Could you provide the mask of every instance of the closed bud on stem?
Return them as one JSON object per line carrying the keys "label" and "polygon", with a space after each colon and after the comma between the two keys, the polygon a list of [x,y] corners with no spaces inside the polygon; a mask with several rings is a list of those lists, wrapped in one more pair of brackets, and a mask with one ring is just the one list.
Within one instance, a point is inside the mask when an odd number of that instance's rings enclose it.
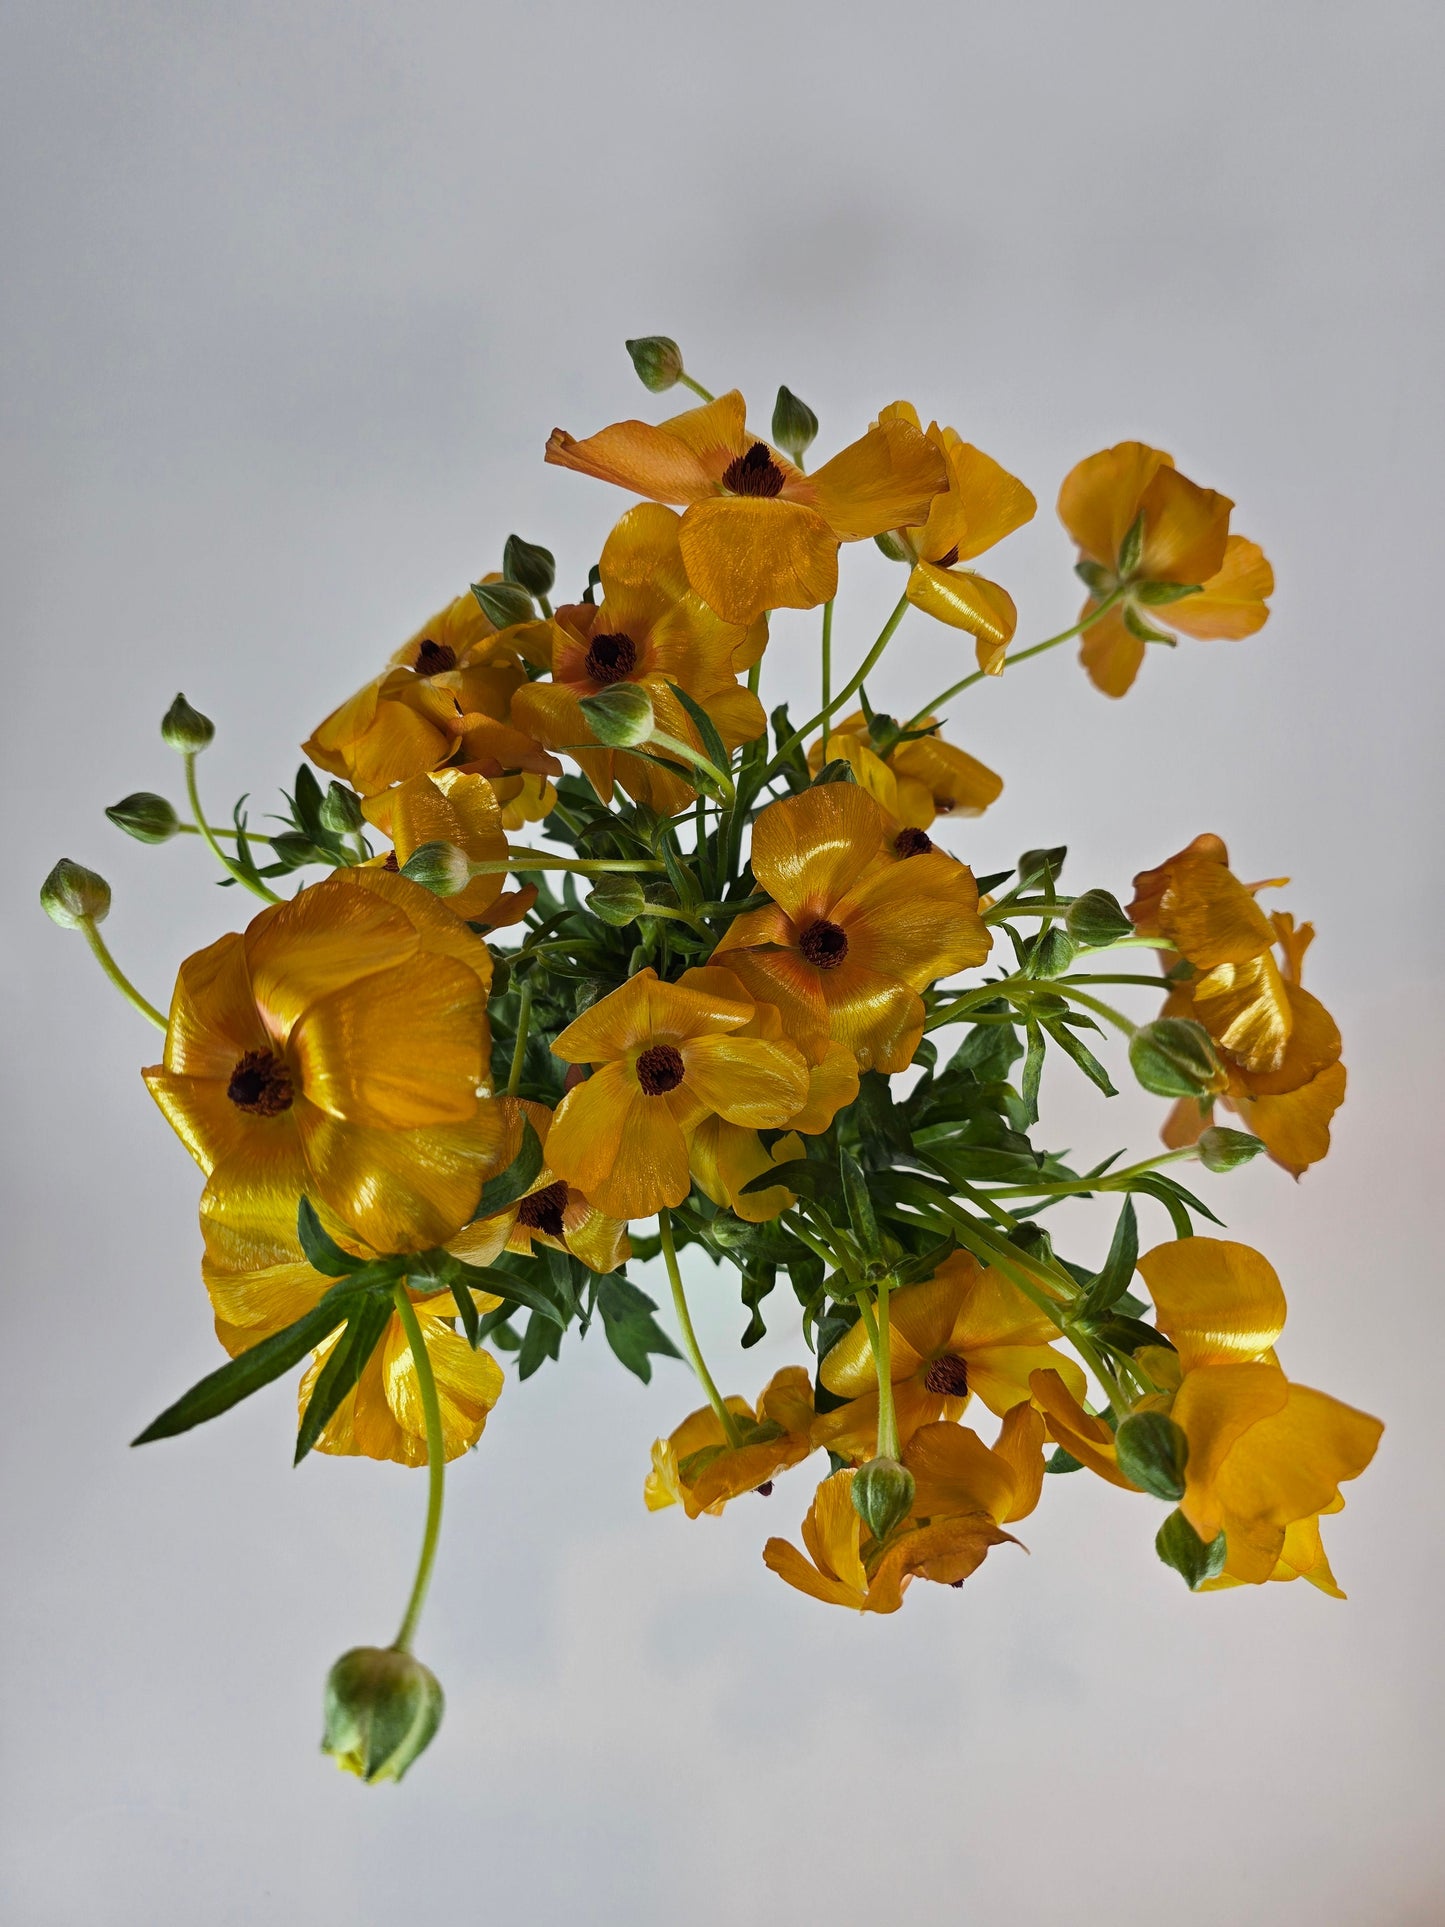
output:
{"label": "closed bud on stem", "polygon": [[444,841],[432,841],[421,845],[413,852],[401,869],[400,873],[438,897],[445,898],[459,894],[471,880],[471,864],[464,851],[454,844]]}
{"label": "closed bud on stem", "polygon": [[503,574],[507,581],[517,584],[532,596],[547,596],[555,583],[555,557],[545,547],[529,543],[515,533],[507,538],[503,553]]}
{"label": "closed bud on stem", "polygon": [[1129,1043],[1129,1060],[1135,1075],[1142,1087],[1156,1095],[1170,1097],[1200,1097],[1215,1094],[1226,1087],[1227,1078],[1207,1031],[1191,1019],[1161,1018],[1139,1027]]}
{"label": "closed bud on stem", "polygon": [[499,630],[523,622],[534,620],[536,614],[531,595],[517,581],[498,581],[473,583],[470,588],[485,617]]}
{"label": "closed bud on stem", "polygon": [[205,749],[214,739],[215,727],[211,720],[192,707],[179,692],[162,720],[161,729],[162,738],[171,747],[183,755],[195,754]]}
{"label": "closed bud on stem", "polygon": [[1175,1510],[1168,1518],[1155,1537],[1155,1549],[1161,1561],[1181,1574],[1192,1592],[1209,1579],[1217,1577],[1223,1570],[1227,1553],[1226,1535],[1222,1530],[1211,1542],[1204,1542],[1181,1511]]}
{"label": "closed bud on stem", "polygon": [[651,698],[644,688],[635,683],[619,682],[580,700],[580,707],[598,742],[612,748],[633,748],[646,743],[654,733],[655,719]]}
{"label": "closed bud on stem", "polygon": [[891,561],[912,563],[914,558],[900,540],[889,531],[874,537],[875,543],[879,550]]}
{"label": "closed bud on stem", "polygon": [[587,908],[604,923],[613,927],[623,927],[635,921],[646,909],[646,898],[641,884],[633,877],[622,875],[604,875],[595,882],[586,899]]}
{"label": "closed bud on stem", "polygon": [[1225,1127],[1214,1126],[1204,1130],[1195,1147],[1200,1160],[1210,1172],[1225,1173],[1249,1162],[1267,1148],[1259,1138],[1249,1133]]}
{"label": "closed bud on stem", "polygon": [[136,792],[105,810],[106,818],[129,835],[146,844],[158,844],[169,840],[180,831],[180,822],[174,807],[162,796],[147,792]]}
{"label": "closed bud on stem", "polygon": [[818,420],[812,409],[784,385],[779,387],[772,418],[772,438],[775,445],[799,463],[818,434]]}
{"label": "closed bud on stem", "polygon": [[407,1651],[360,1647],[345,1653],[331,1669],[325,1688],[323,1751],[335,1759],[339,1767],[369,1783],[401,1779],[414,1760],[425,1750],[441,1724],[445,1698],[436,1677]]}
{"label": "closed bud on stem", "polygon": [[875,1457],[857,1470],[852,1481],[851,1495],[854,1508],[877,1540],[881,1542],[907,1517],[914,1501],[915,1483],[913,1476],[903,1464],[891,1457]]}
{"label": "closed bud on stem", "polygon": [[1119,1424],[1115,1438],[1118,1466],[1125,1475],[1145,1491],[1160,1499],[1176,1502],[1184,1496],[1184,1474],[1189,1454],[1187,1436],[1179,1425],[1161,1410],[1144,1410],[1129,1414]]}
{"label": "closed bud on stem", "polygon": [[655,393],[663,392],[675,385],[684,372],[683,356],[677,342],[667,337],[658,335],[627,340],[625,345],[639,379],[648,390]]}
{"label": "closed bud on stem", "polygon": [[1133,934],[1133,925],[1116,898],[1110,892],[1095,888],[1075,899],[1066,914],[1065,922],[1069,934],[1080,948],[1104,948]]}
{"label": "closed bud on stem", "polygon": [[1026,850],[1019,858],[1017,871],[1020,888],[1052,892],[1057,889],[1058,878],[1067,854],[1066,845]]}
{"label": "closed bud on stem", "polygon": [[1066,931],[1052,925],[1036,935],[1029,949],[1029,973],[1036,978],[1045,979],[1061,976],[1068,970],[1075,956],[1075,945]]}
{"label": "closed bud on stem", "polygon": [[60,859],[41,886],[40,899],[43,908],[55,923],[64,928],[74,928],[85,922],[98,923],[104,920],[112,903],[109,884],[96,873],[68,859]]}
{"label": "closed bud on stem", "polygon": [[320,806],[320,819],[325,828],[337,834],[355,834],[361,830],[365,821],[359,798],[350,788],[332,779]]}

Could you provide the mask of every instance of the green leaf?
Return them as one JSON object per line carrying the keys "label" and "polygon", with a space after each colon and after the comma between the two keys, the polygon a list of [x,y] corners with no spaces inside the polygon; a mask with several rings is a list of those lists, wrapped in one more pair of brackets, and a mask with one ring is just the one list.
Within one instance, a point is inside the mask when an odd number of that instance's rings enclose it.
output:
{"label": "green leaf", "polygon": [[307,1261],[315,1270],[327,1276],[340,1278],[359,1271],[366,1261],[343,1250],[325,1230],[309,1198],[303,1194],[298,1202],[297,1223],[298,1238]]}
{"label": "green leaf", "polygon": [[679,684],[672,684],[672,693],[682,705],[698,730],[704,753],[719,770],[728,771],[731,760],[716,727],[707,711]]}
{"label": "green leaf", "polygon": [[1030,1010],[1025,1017],[1027,1044],[1021,1089],[1026,1115],[1030,1125],[1038,1122],[1038,1099],[1045,1052],[1044,1035],[1037,1019]]}
{"label": "green leaf", "polygon": [[569,1293],[560,1301],[550,1273],[536,1258],[524,1258],[517,1254],[508,1254],[486,1269],[453,1259],[457,1269],[446,1281],[455,1294],[458,1285],[475,1288],[499,1297],[513,1306],[522,1306],[561,1326],[568,1324],[573,1311]]}
{"label": "green leaf", "polygon": [[1138,1247],[1137,1217],[1132,1199],[1126,1198],[1119,1216],[1105,1263],[1090,1285],[1080,1309],[1084,1317],[1098,1316],[1110,1309],[1127,1290],[1137,1267]]}
{"label": "green leaf", "polygon": [[518,1377],[524,1380],[532,1375],[549,1359],[555,1361],[559,1357],[562,1330],[544,1316],[534,1313],[529,1319],[518,1353]]}
{"label": "green leaf", "polygon": [[1045,1462],[1044,1472],[1051,1474],[1063,1474],[1083,1470],[1082,1463],[1061,1447],[1057,1447]]}
{"label": "green leaf", "polygon": [[1226,1537],[1222,1531],[1209,1543],[1204,1543],[1181,1511],[1176,1510],[1166,1520],[1156,1536],[1155,1547],[1160,1560],[1183,1576],[1191,1591],[1197,1590],[1204,1581],[1217,1577],[1223,1571],[1227,1552]]}
{"label": "green leaf", "polygon": [[1188,585],[1159,581],[1142,581],[1131,586],[1130,593],[1131,598],[1148,606],[1166,606],[1189,596],[1200,593],[1201,585]]}
{"label": "green leaf", "polygon": [[1145,517],[1142,508],[1125,534],[1119,548],[1116,566],[1119,578],[1127,578],[1138,568],[1143,549],[1145,525]]}
{"label": "green leaf", "polygon": [[[477,1350],[481,1342],[481,1320],[472,1291],[461,1278],[452,1278],[450,1286],[464,1333],[471,1348]],[[501,1309],[505,1316],[505,1306]]]}
{"label": "green leaf", "polygon": [[1122,619],[1125,627],[1131,635],[1144,642],[1176,646],[1176,637],[1150,623],[1129,600],[1122,605]]}
{"label": "green leaf", "polygon": [[1017,866],[1020,888],[1024,890],[1047,887],[1051,889],[1055,885],[1067,854],[1067,845],[1026,850],[1021,856]]}
{"label": "green leaf", "polygon": [[758,1342],[766,1335],[766,1325],[760,1310],[761,1301],[773,1291],[776,1282],[777,1266],[771,1263],[765,1263],[743,1273],[741,1284],[741,1302],[749,1314],[749,1324],[741,1339],[741,1345],[745,1350]]}
{"label": "green leaf", "polygon": [[358,1382],[361,1374],[390,1323],[394,1308],[392,1299],[379,1293],[360,1296],[355,1300],[342,1336],[338,1339],[317,1378],[299,1426],[293,1463],[299,1465],[316,1443],[333,1414]]}
{"label": "green leaf", "polygon": [[1078,1323],[1110,1348],[1130,1356],[1148,1345],[1169,1351],[1174,1349],[1170,1340],[1156,1328],[1136,1318],[1115,1313],[1095,1319],[1078,1318]]}
{"label": "green leaf", "polygon": [[531,1188],[543,1166],[543,1153],[541,1143],[529,1119],[522,1114],[522,1146],[506,1169],[485,1181],[477,1207],[472,1215],[473,1221],[496,1214],[522,1198]]}
{"label": "green leaf", "polygon": [[1104,1067],[1067,1025],[1060,1021],[1045,1018],[1044,1026],[1054,1040],[1106,1097],[1118,1094]]}
{"label": "green leaf", "polygon": [[845,1150],[840,1147],[838,1158],[841,1183],[849,1220],[854,1236],[865,1254],[876,1254],[879,1248],[878,1229],[866,1178],[858,1162]]}
{"label": "green leaf", "polygon": [[609,1345],[621,1362],[644,1382],[649,1382],[652,1374],[650,1355],[680,1357],[676,1347],[654,1318],[655,1302],[628,1280],[614,1274],[603,1277],[598,1292],[597,1304]]}

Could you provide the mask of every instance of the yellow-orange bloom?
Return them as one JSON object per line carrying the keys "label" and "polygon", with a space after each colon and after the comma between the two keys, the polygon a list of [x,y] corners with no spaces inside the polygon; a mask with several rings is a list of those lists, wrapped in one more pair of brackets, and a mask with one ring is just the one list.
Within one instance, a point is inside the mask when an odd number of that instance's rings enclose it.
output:
{"label": "yellow-orange bloom", "polygon": [[163,1063],[144,1072],[151,1093],[207,1177],[206,1208],[217,1217],[293,1216],[303,1192],[380,1251],[397,1252],[437,1245],[467,1221],[505,1143],[503,1113],[485,1096],[490,1050],[487,1002],[492,966],[487,946],[430,894],[401,876],[360,868],[340,872],[257,916],[243,935],[229,934],[183,963],[173,997]]}
{"label": "yellow-orange bloom", "polygon": [[[1137,442],[1125,442],[1081,460],[1063,481],[1057,506],[1062,521],[1078,545],[1092,593],[1081,614],[1088,617],[1102,600],[1122,588],[1122,598],[1084,632],[1080,657],[1093,683],[1111,697],[1122,696],[1135,680],[1154,625],[1198,638],[1242,638],[1258,631],[1268,618],[1267,599],[1274,589],[1273,571],[1258,545],[1228,531],[1233,502],[1180,476],[1170,455]],[[1124,552],[1134,525],[1141,524],[1132,555]]]}
{"label": "yellow-orange bloom", "polygon": [[747,430],[744,397],[736,390],[656,425],[629,419],[582,441],[554,429],[545,459],[684,510],[679,537],[686,572],[694,589],[725,622],[748,625],[769,608],[810,608],[831,600],[836,591],[838,545],[925,521],[934,496],[948,484],[948,470],[942,454],[907,419],[882,420],[811,475]]}
{"label": "yellow-orange bloom", "polygon": [[[979,816],[1002,793],[1003,780],[976,759],[933,733],[897,743],[882,753],[874,747],[863,711],[830,725],[826,740],[819,737],[808,750],[808,763],[815,776],[829,760],[847,761],[856,783],[874,797],[891,819],[903,826],[926,831],[940,815]],[[936,732],[935,719],[927,717],[920,726]]]}
{"label": "yellow-orange bloom", "polygon": [[[456,845],[474,862],[506,859],[508,852],[501,811],[493,787],[484,777],[445,768],[430,775],[413,777],[363,802],[366,819],[391,839],[393,851],[385,861],[385,868],[402,868],[416,849],[427,843],[441,841]],[[538,893],[535,883],[515,891],[506,891],[506,872],[475,875],[460,893],[445,900],[447,908],[462,920],[494,929],[519,921],[531,907]]]}
{"label": "yellow-orange bloom", "polygon": [[777,1007],[787,1033],[816,1064],[824,1059],[829,1039],[846,1044],[861,1067],[893,1073],[908,1067],[921,1037],[925,1013],[920,991],[937,980],[986,960],[992,939],[977,910],[977,886],[968,868],[930,846],[917,854],[919,831],[896,831],[876,801],[853,783],[829,783],[768,805],[754,824],[751,858],[755,879],[774,901],[768,907],[736,917],[713,955],[741,979],[754,999]]}
{"label": "yellow-orange bloom", "polygon": [[813,1390],[807,1371],[792,1365],[777,1372],[762,1391],[755,1409],[739,1396],[725,1401],[742,1439],[739,1445],[730,1444],[720,1418],[710,1405],[693,1412],[666,1439],[654,1442],[651,1468],[644,1485],[644,1501],[651,1512],[681,1503],[688,1518],[721,1514],[728,1501],[746,1492],[771,1493],[773,1479],[812,1454],[810,1427],[813,1415]]}
{"label": "yellow-orange bloom", "polygon": [[[975,636],[978,668],[990,674],[1001,674],[1018,617],[1012,597],[1000,585],[956,565],[976,558],[1033,517],[1038,506],[1033,495],[1020,481],[951,428],[931,422],[926,437],[944,458],[948,486],[935,496],[922,527],[896,529],[893,535],[912,565],[906,592],[911,603],[936,619]],[[900,401],[881,411],[880,421],[902,421],[921,431],[921,419],[911,403]]]}
{"label": "yellow-orange bloom", "polygon": [[648,691],[659,729],[702,750],[701,735],[673,688],[679,686],[708,713],[729,752],[763,732],[766,718],[757,696],[737,683],[735,670],[756,660],[767,640],[764,621],[751,629],[722,621],[689,586],[679,544],[680,517],[671,509],[647,502],[625,513],[608,538],[599,565],[603,603],[564,606],[550,625],[538,625],[529,633],[528,654],[551,671],[552,680],[530,683],[513,697],[512,714],[517,725],[549,748],[571,752],[603,801],[611,801],[614,779],[634,798],[668,815],[686,807],[697,794],[682,770],[672,772],[635,755],[593,745],[596,741],[580,702],[619,682],[635,682]]}
{"label": "yellow-orange bloom", "polygon": [[[919,1428],[943,1419],[958,1420],[973,1395],[1000,1417],[1029,1400],[1031,1373],[1053,1368],[1082,1395],[1085,1383],[1081,1369],[1052,1348],[1060,1327],[995,1268],[982,1268],[971,1255],[960,1250],[945,1260],[931,1279],[893,1291],[888,1302],[891,1377],[899,1438],[906,1443]],[[849,1402],[815,1421],[814,1442],[857,1462],[871,1458],[877,1450],[878,1394],[874,1361],[866,1330],[860,1320],[830,1349],[819,1367],[820,1382],[830,1393]]]}
{"label": "yellow-orange bloom", "polygon": [[504,1250],[522,1256],[532,1256],[534,1244],[568,1252],[597,1273],[611,1272],[632,1255],[625,1224],[597,1209],[576,1187],[558,1178],[545,1159],[554,1113],[544,1104],[504,1097],[499,1101],[509,1120],[507,1162],[520,1147],[520,1120],[524,1116],[531,1122],[543,1149],[544,1160],[535,1181],[522,1198],[498,1212],[477,1219],[457,1233],[447,1246],[459,1257],[477,1266],[489,1266]]}
{"label": "yellow-orange bloom", "polygon": [[660,981],[649,967],[587,1010],[557,1037],[551,1049],[567,1061],[599,1067],[562,1100],[546,1146],[550,1168],[582,1191],[598,1208],[619,1219],[646,1217],[683,1201],[690,1191],[689,1143],[711,1116],[754,1129],[779,1127],[802,1107],[808,1096],[808,1068],[800,1052],[790,1043],[740,1035],[755,1018],[753,1004]]}

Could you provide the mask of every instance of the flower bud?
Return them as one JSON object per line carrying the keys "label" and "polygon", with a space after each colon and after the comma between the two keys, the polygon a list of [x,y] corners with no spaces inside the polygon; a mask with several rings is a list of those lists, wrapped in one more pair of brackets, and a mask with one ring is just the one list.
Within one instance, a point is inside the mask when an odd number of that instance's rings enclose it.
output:
{"label": "flower bud", "polygon": [[633,922],[645,911],[646,899],[641,883],[634,877],[626,875],[607,875],[599,878],[588,894],[586,904],[589,911],[607,925],[620,928]]}
{"label": "flower bud", "polygon": [[1017,867],[1019,884],[1024,889],[1054,890],[1067,853],[1066,845],[1027,850],[1020,856]]}
{"label": "flower bud", "polygon": [[180,824],[176,811],[164,797],[148,792],[136,792],[104,811],[108,819],[135,839],[148,844],[158,844],[167,841],[179,832]]}
{"label": "flower bud", "polygon": [[639,379],[650,392],[658,393],[666,391],[676,384],[684,370],[682,353],[675,340],[658,335],[627,340],[625,346]]}
{"label": "flower bud", "polygon": [[40,904],[55,923],[64,928],[74,928],[86,921],[98,923],[104,920],[110,908],[111,896],[110,886],[101,876],[68,859],[60,859],[41,886]]}
{"label": "flower bud", "polygon": [[410,1654],[401,1650],[360,1647],[345,1653],[331,1669],[325,1688],[323,1749],[341,1768],[368,1783],[400,1779],[433,1738],[444,1714],[444,1692],[434,1675]]}
{"label": "flower bud", "polygon": [[1223,1570],[1227,1552],[1226,1534],[1222,1531],[1210,1542],[1204,1543],[1182,1511],[1176,1510],[1168,1517],[1154,1539],[1156,1552],[1161,1561],[1181,1574],[1192,1592],[1208,1579],[1218,1577]]}
{"label": "flower bud", "polygon": [[1201,1163],[1211,1172],[1225,1173],[1249,1162],[1267,1147],[1259,1138],[1248,1133],[1224,1127],[1215,1126],[1207,1129],[1200,1136],[1196,1148]]}
{"label": "flower bud", "polygon": [[1109,891],[1093,889],[1078,897],[1069,908],[1065,920],[1069,934],[1080,948],[1103,948],[1133,934],[1133,925],[1116,898]]}
{"label": "flower bud", "polygon": [[198,753],[206,748],[214,738],[215,727],[211,720],[192,707],[182,694],[178,694],[162,720],[161,729],[162,738],[170,747],[185,755]]}
{"label": "flower bud", "polygon": [[509,582],[515,583],[533,596],[547,596],[555,583],[555,560],[553,554],[544,547],[527,542],[515,533],[507,538],[503,553],[503,576]]}
{"label": "flower bud", "polygon": [[1168,1097],[1202,1097],[1224,1089],[1227,1079],[1209,1035],[1202,1026],[1190,1019],[1161,1018],[1140,1027],[1129,1042],[1129,1061],[1139,1083],[1152,1094]]}
{"label": "flower bud", "polygon": [[799,463],[818,433],[818,420],[812,409],[785,386],[779,387],[772,418],[772,439],[776,446]]}
{"label": "flower bud", "polygon": [[612,748],[632,748],[648,742],[654,732],[655,720],[652,702],[648,692],[637,683],[619,682],[605,688],[597,694],[580,699],[580,709],[598,742]]}
{"label": "flower bud", "polygon": [[1063,975],[1073,962],[1075,951],[1074,943],[1066,931],[1055,926],[1050,926],[1039,933],[1029,946],[1029,972],[1034,978],[1049,979]]}
{"label": "flower bud", "polygon": [[431,841],[418,846],[401,868],[401,874],[438,897],[445,898],[459,894],[471,880],[471,865],[464,851],[448,841]]}
{"label": "flower bud", "polygon": [[852,1481],[851,1495],[854,1508],[877,1540],[881,1541],[906,1518],[914,1500],[915,1484],[913,1476],[898,1460],[890,1457],[875,1457],[857,1470]]}
{"label": "flower bud", "polygon": [[1189,1454],[1188,1439],[1182,1428],[1168,1415],[1158,1410],[1144,1410],[1129,1414],[1119,1423],[1115,1440],[1119,1469],[1145,1491],[1161,1499],[1176,1502],[1185,1494],[1184,1474]]}
{"label": "flower bud", "polygon": [[351,789],[336,780],[332,780],[321,802],[319,812],[321,823],[327,829],[338,834],[354,834],[362,829],[365,820],[359,798]]}
{"label": "flower bud", "polygon": [[891,561],[912,563],[915,559],[899,539],[889,531],[875,536],[875,543],[879,550]]}
{"label": "flower bud", "polygon": [[523,622],[534,620],[536,613],[531,597],[525,589],[513,580],[472,583],[471,590],[484,615],[499,630]]}

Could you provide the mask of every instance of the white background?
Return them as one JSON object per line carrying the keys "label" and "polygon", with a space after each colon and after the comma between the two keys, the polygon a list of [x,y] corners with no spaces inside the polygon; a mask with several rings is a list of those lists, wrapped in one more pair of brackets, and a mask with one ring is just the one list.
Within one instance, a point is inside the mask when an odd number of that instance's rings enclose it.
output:
{"label": "white background", "polygon": [[[514,1923],[780,1920],[1420,1927],[1445,1917],[1439,1722],[1437,1099],[1440,409],[1440,11],[1410,4],[770,5],[123,5],[11,0],[3,56],[5,847],[6,1152],[0,1912],[18,1927],[452,1919]],[[758,1557],[767,1532],[797,1532],[810,1475],[697,1525],[640,1507],[648,1444],[696,1401],[679,1365],[641,1388],[594,1339],[503,1399],[479,1454],[457,1467],[423,1650],[450,1694],[442,1735],[404,1786],[366,1790],[318,1756],[320,1681],[342,1647],[391,1635],[421,1523],[418,1477],[364,1461],[290,1464],[293,1392],[282,1385],[204,1433],[132,1454],[127,1438],[218,1357],[197,1272],[196,1173],[138,1082],[157,1044],[34,899],[60,853],[103,868],[117,896],[106,934],[150,995],[242,911],[193,846],[138,847],[99,813],[132,788],[179,789],[155,723],[178,686],[220,724],[203,776],[218,810],[247,788],[264,810],[309,728],[518,531],[555,548],[572,594],[625,497],[541,464],[545,434],[667,409],[634,383],[621,338],[671,332],[709,386],[741,382],[762,425],[780,380],[816,407],[826,454],[899,394],[958,427],[1036,488],[1040,518],[989,560],[1020,601],[1022,643],[1067,624],[1079,597],[1051,502],[1070,463],[1123,435],[1153,439],[1237,505],[1279,572],[1274,618],[1258,639],[1152,651],[1136,691],[1111,705],[1063,651],[960,703],[950,733],[1007,777],[1000,805],[950,835],[981,871],[1038,842],[1070,843],[1069,883],[1115,888],[1204,828],[1226,835],[1242,875],[1293,875],[1283,901],[1319,923],[1310,980],[1344,1025],[1351,1084],[1332,1159],[1296,1186],[1273,1166],[1206,1183],[1237,1234],[1269,1250],[1290,1292],[1289,1368],[1389,1420],[1383,1450],[1328,1537],[1348,1605],[1299,1585],[1192,1599],[1150,1550],[1160,1509],[1083,1477],[1049,1482],[1041,1509],[963,1592],[917,1586],[897,1619],[860,1621],[785,1590]],[[1066,1066],[1047,1086],[1055,1145],[1149,1148],[1160,1107],[1136,1094],[1104,1107]],[[724,1276],[702,1272],[694,1289],[705,1340],[726,1388],[751,1393],[797,1347],[778,1288],[779,1338],[744,1359]],[[874,700],[904,710],[962,671],[955,637],[911,616]],[[898,583],[869,544],[846,555],[838,653],[856,662]],[[777,623],[767,686],[802,699],[814,687],[816,619]],[[1081,1215],[1075,1252],[1097,1253],[1100,1227]]]}

